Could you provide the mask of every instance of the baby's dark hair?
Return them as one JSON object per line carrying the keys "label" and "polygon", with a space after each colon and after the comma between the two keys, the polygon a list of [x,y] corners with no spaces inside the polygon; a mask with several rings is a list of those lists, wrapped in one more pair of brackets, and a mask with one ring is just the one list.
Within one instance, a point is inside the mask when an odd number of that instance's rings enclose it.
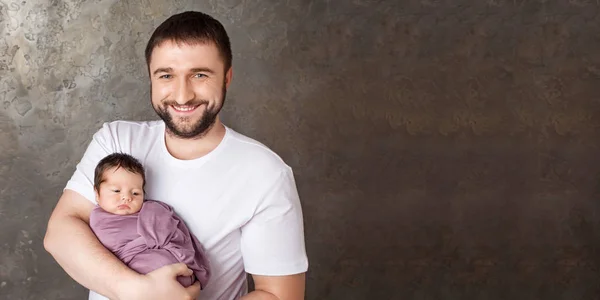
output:
{"label": "baby's dark hair", "polygon": [[113,153],[103,158],[97,165],[95,169],[94,182],[94,189],[99,190],[101,183],[105,181],[103,174],[107,170],[113,168],[121,168],[121,167],[130,172],[137,174],[141,176],[143,181],[143,185],[144,187],[146,182],[145,177],[145,172],[144,168],[140,162],[132,156],[128,154],[122,153]]}

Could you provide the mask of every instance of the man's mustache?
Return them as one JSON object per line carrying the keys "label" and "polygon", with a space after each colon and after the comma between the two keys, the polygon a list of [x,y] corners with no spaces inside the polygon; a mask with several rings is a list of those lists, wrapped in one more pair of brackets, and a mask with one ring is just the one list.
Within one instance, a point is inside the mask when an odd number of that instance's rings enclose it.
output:
{"label": "man's mustache", "polygon": [[208,107],[209,102],[205,100],[193,100],[189,101],[184,104],[180,104],[173,100],[166,100],[162,102],[163,105],[168,106],[198,106],[204,104],[206,104]]}

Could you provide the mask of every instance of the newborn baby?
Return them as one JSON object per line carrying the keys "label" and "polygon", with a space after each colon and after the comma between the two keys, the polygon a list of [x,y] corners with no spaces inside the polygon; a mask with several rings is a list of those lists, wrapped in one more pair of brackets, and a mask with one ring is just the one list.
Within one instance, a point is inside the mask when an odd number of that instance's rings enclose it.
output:
{"label": "newborn baby", "polygon": [[133,157],[127,154],[115,153],[102,159],[98,164],[95,170],[94,188],[98,205],[91,213],[90,220],[90,227],[102,244],[133,270],[141,274],[145,274],[163,266],[176,263],[185,263],[193,272],[193,276],[178,276],[178,281],[186,288],[198,280],[203,290],[210,276],[209,265],[203,249],[197,239],[188,229],[184,223],[167,204],[157,201],[144,199],[145,174],[143,166]]}

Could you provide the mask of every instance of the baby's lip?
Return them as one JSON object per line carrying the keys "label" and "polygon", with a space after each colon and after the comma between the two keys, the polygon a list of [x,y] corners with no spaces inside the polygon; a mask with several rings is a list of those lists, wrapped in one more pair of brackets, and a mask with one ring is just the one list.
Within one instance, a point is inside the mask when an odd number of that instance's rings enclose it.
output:
{"label": "baby's lip", "polygon": [[119,209],[129,209],[130,207],[128,205],[124,204],[123,205],[119,205],[118,208]]}

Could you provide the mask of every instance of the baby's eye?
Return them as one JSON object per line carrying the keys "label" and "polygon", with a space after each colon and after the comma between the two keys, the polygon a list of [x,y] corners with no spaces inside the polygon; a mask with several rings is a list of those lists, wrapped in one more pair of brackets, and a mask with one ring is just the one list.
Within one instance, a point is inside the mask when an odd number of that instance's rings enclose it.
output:
{"label": "baby's eye", "polygon": [[115,190],[113,190],[113,192],[118,193],[121,191],[117,189]]}
{"label": "baby's eye", "polygon": [[140,194],[138,192],[134,192],[133,195],[137,196]]}

